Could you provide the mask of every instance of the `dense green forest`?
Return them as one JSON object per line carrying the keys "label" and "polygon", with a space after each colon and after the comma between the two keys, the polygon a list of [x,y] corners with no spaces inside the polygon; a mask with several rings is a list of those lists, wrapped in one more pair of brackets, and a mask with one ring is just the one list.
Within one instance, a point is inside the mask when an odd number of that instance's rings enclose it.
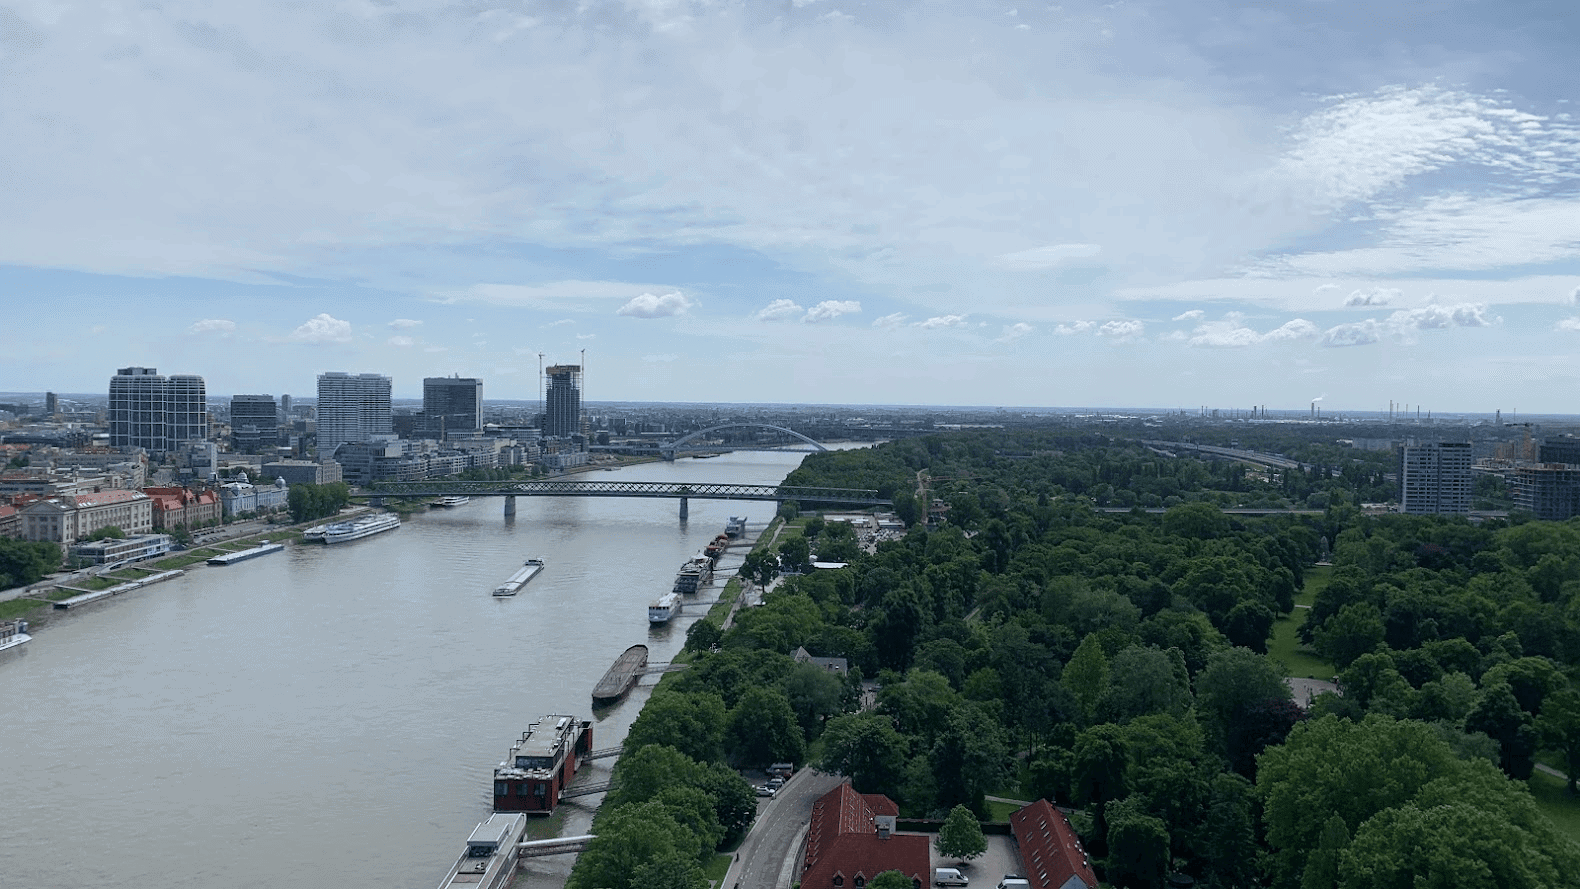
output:
{"label": "dense green forest", "polygon": [[[1580,524],[1363,515],[1353,504],[1371,495],[1358,470],[1279,474],[1165,453],[1101,434],[984,431],[933,436],[810,457],[786,484],[879,489],[913,525],[904,537],[863,552],[846,525],[812,519],[780,547],[786,564],[814,556],[850,562],[848,568],[786,578],[726,631],[702,621],[687,633],[691,670],[665,678],[633,726],[588,848],[569,887],[703,887],[700,867],[748,829],[755,800],[735,769],[790,759],[849,776],[858,790],[889,794],[907,816],[942,818],[959,804],[989,819],[988,793],[1045,797],[1080,810],[1073,819],[1109,884],[1152,888],[1176,870],[1214,887],[1580,886],[1580,847],[1538,807],[1525,783],[1541,761],[1573,776],[1580,768],[1580,699],[1572,684],[1580,647]],[[1292,616],[1310,655],[1333,664],[1343,695],[1321,694],[1302,710],[1284,681],[1289,669],[1266,653],[1278,619]],[[1320,512],[1251,519],[1224,514],[1220,506],[1321,503]],[[852,664],[846,680],[790,658],[797,647]],[[1331,558],[1319,591],[1306,594],[1307,572]],[[878,682],[874,706],[861,708],[862,679]]]}

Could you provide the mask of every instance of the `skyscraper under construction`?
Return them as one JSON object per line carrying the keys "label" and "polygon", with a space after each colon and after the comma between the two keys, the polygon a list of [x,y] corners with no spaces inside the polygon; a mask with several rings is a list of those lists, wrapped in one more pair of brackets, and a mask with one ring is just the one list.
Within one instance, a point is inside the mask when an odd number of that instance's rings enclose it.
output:
{"label": "skyscraper under construction", "polygon": [[542,434],[546,437],[566,437],[581,433],[581,404],[582,365],[555,365],[546,368],[547,384],[545,412]]}

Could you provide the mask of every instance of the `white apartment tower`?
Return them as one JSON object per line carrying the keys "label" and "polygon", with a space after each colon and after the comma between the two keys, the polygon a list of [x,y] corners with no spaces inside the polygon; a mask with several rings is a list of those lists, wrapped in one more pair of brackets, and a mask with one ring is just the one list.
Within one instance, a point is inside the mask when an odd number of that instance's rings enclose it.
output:
{"label": "white apartment tower", "polygon": [[209,431],[205,384],[202,377],[193,375],[173,375],[167,378],[158,374],[156,368],[121,367],[110,381],[109,400],[110,442],[113,447],[139,447],[158,452],[177,450],[188,442],[207,440]]}
{"label": "white apartment tower", "polygon": [[331,457],[342,443],[366,440],[371,435],[392,433],[392,379],[386,376],[375,374],[350,374],[342,372],[329,372],[317,376],[317,453],[321,459]]}
{"label": "white apartment tower", "polygon": [[1465,442],[1406,445],[1400,448],[1400,512],[1414,514],[1467,513],[1471,507],[1473,485],[1471,443]]}

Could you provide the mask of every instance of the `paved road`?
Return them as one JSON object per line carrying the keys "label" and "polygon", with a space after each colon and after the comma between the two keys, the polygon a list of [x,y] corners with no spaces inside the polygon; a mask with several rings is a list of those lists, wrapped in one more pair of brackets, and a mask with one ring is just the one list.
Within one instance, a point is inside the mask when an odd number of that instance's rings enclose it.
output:
{"label": "paved road", "polygon": [[799,864],[796,856],[807,828],[814,802],[844,780],[841,776],[826,774],[805,768],[793,776],[773,799],[759,799],[759,812],[757,820],[740,848],[737,861],[730,866],[722,885],[723,889],[783,889],[792,885]]}

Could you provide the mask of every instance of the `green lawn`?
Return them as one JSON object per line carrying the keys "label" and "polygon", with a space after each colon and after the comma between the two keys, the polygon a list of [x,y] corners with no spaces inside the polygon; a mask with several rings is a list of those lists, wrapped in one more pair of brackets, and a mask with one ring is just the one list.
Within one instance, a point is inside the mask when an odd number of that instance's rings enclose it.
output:
{"label": "green lawn", "polygon": [[1562,781],[1539,771],[1533,774],[1528,784],[1539,808],[1559,830],[1572,840],[1580,843],[1580,799],[1568,794]]}
{"label": "green lawn", "polygon": [[732,861],[732,854],[722,853],[716,853],[708,862],[704,869],[704,876],[715,886],[719,885],[724,878]]}
{"label": "green lawn", "polygon": [[1304,575],[1304,586],[1295,599],[1296,608],[1290,615],[1281,617],[1276,621],[1269,647],[1269,656],[1283,663],[1291,676],[1328,680],[1333,679],[1335,671],[1332,666],[1315,655],[1311,649],[1300,642],[1296,631],[1305,621],[1307,609],[1299,606],[1308,606],[1314,601],[1316,594],[1327,586],[1331,579],[1331,566],[1308,568]]}
{"label": "green lawn", "polygon": [[43,602],[30,599],[17,599],[0,602],[0,621],[19,617],[25,617],[35,610],[44,606]]}
{"label": "green lawn", "polygon": [[1015,804],[999,802],[989,799],[986,803],[990,813],[990,819],[994,822],[1008,822],[1010,815],[1022,807]]}

